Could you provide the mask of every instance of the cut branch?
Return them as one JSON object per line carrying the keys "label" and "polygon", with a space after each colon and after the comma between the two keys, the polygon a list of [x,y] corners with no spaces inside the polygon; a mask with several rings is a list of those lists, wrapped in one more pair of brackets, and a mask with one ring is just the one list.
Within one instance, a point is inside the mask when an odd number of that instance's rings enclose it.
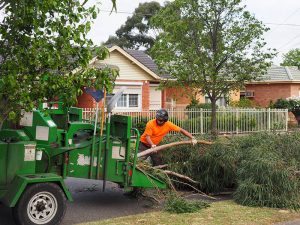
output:
{"label": "cut branch", "polygon": [[196,184],[200,182],[195,181],[189,177],[175,172],[173,171],[166,170],[162,170],[165,174],[172,175],[188,181],[195,184]]}
{"label": "cut branch", "polygon": [[[137,157],[142,157],[153,153],[157,153],[158,152],[166,149],[169,148],[180,145],[192,144],[192,141],[181,141],[179,142],[175,142],[163,145],[148,149],[144,151],[137,154]],[[205,144],[210,145],[213,143],[208,141],[199,140],[198,142],[197,140],[197,144]]]}
{"label": "cut branch", "polygon": [[158,169],[162,169],[168,167],[168,164],[165,164],[161,165],[153,166],[153,168]]}

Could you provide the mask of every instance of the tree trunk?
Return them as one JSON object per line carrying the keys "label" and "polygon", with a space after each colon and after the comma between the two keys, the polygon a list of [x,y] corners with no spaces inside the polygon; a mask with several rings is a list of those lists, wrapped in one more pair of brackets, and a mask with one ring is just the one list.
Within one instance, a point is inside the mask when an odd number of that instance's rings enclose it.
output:
{"label": "tree trunk", "polygon": [[[171,147],[181,145],[192,144],[192,141],[181,141],[179,142],[175,142],[163,145],[148,149],[144,151],[137,154],[138,159],[140,157],[141,157],[164,150]],[[198,139],[197,144],[204,144],[211,145],[212,143],[212,142],[200,140],[199,141]]]}
{"label": "tree trunk", "polygon": [[211,100],[212,109],[211,120],[211,133],[214,138],[216,138],[217,134],[217,116],[216,111],[217,107],[216,104],[216,100],[217,99],[213,98]]}

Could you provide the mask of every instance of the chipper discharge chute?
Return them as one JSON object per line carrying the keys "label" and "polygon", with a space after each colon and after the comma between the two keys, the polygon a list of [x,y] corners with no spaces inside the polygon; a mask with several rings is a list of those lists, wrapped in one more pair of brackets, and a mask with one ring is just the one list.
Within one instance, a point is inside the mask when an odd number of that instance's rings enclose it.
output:
{"label": "chipper discharge chute", "polygon": [[[106,124],[102,137],[99,133],[100,129],[96,126],[96,135],[94,135],[95,125],[82,120],[82,109],[76,108],[63,109],[62,104],[58,103],[52,108],[25,113],[20,123],[20,129],[10,129],[5,125],[0,132],[0,201],[13,209],[13,215],[17,224],[48,224],[59,224],[63,218],[66,208],[66,199],[72,201],[71,195],[64,183],[64,178],[69,177],[106,180],[114,182],[125,188],[137,187],[152,188],[166,188],[166,183],[136,168],[139,133],[136,129],[132,129],[131,117],[126,116],[112,115],[107,118]],[[136,145],[131,151],[132,139],[131,132],[135,133]]]}

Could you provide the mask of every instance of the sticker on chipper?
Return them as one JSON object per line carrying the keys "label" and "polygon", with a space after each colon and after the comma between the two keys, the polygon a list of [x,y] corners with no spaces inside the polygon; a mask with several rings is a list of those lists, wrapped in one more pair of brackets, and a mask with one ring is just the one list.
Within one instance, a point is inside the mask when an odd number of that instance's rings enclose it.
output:
{"label": "sticker on chipper", "polygon": [[49,127],[40,126],[36,126],[36,140],[48,141],[49,137]]}
{"label": "sticker on chipper", "polygon": [[[86,156],[83,154],[78,154],[77,165],[82,166],[86,166],[91,164],[91,163],[90,160],[91,162],[90,156]],[[94,157],[93,166],[97,166],[97,157]]]}
{"label": "sticker on chipper", "polygon": [[20,125],[23,126],[32,126],[33,120],[33,112],[28,112],[22,111],[21,114],[22,116],[20,121]]}
{"label": "sticker on chipper", "polygon": [[34,161],[35,159],[35,157],[36,145],[30,144],[26,145],[24,145],[24,161]]}

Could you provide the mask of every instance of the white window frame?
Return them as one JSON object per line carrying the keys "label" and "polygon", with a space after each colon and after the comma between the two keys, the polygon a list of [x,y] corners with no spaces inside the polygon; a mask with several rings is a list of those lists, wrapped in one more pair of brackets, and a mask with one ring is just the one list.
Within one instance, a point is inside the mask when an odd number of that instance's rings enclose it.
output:
{"label": "white window frame", "polygon": [[[125,106],[118,106],[118,101],[115,106],[115,108],[114,106],[115,111],[123,111],[128,110],[132,111],[141,110],[142,105],[141,104],[141,95],[139,94],[133,93],[135,94],[128,93],[123,94],[122,96],[126,95],[126,101]],[[135,107],[133,107],[129,106],[129,95],[136,95],[138,99],[137,100],[137,104],[139,104]],[[107,102],[106,103],[107,105]]]}

